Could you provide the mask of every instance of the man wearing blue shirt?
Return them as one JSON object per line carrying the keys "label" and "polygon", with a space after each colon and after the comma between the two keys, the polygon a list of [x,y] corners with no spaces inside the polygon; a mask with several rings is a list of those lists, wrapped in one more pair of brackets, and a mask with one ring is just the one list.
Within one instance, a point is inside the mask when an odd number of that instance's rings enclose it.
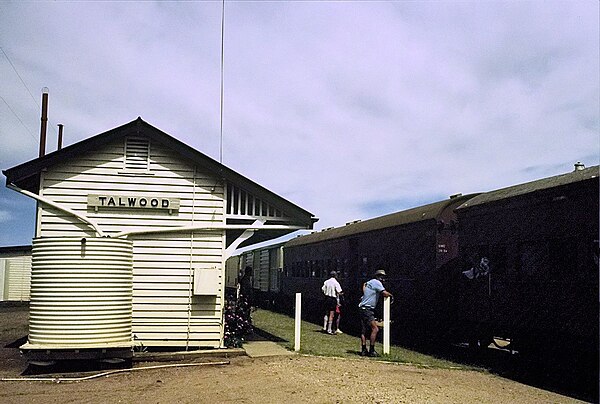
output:
{"label": "man wearing blue shirt", "polygon": [[[375,342],[379,329],[374,315],[374,311],[380,295],[392,297],[392,294],[387,291],[383,285],[382,281],[386,275],[384,270],[380,269],[374,272],[373,279],[363,284],[363,295],[359,304],[359,308],[361,321],[361,346],[362,344],[361,356],[369,356],[374,357],[379,355],[375,350]],[[366,339],[367,333],[370,333],[369,339],[370,343],[370,348],[367,352],[366,345]]]}

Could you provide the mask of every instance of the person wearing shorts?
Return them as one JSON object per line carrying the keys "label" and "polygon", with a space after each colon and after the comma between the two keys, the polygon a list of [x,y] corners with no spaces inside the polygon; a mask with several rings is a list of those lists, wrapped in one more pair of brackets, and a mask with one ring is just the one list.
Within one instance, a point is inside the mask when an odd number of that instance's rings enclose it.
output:
{"label": "person wearing shorts", "polygon": [[322,290],[325,296],[325,310],[324,323],[323,330],[331,335],[335,334],[332,329],[332,325],[338,303],[338,296],[343,293],[340,285],[336,278],[337,274],[335,271],[330,271],[330,278],[325,281],[322,287]]}
{"label": "person wearing shorts", "polygon": [[335,312],[336,330],[334,331],[338,334],[342,334],[343,333],[340,328],[341,315],[342,297],[341,295],[338,295],[337,299],[337,303],[336,307]]}
{"label": "person wearing shorts", "polygon": [[[375,342],[379,330],[374,313],[380,295],[392,297],[392,294],[387,291],[383,285],[382,282],[386,275],[384,270],[380,269],[374,272],[373,278],[363,285],[363,295],[359,304],[359,308],[361,324],[361,356],[380,356],[375,350]],[[370,346],[368,352],[366,345],[367,335],[369,338]]]}

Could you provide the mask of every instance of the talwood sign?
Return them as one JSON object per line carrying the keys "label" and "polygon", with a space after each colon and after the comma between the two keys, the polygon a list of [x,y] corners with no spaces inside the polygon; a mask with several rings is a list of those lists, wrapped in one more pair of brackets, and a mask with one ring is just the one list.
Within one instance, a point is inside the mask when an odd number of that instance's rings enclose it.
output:
{"label": "talwood sign", "polygon": [[98,194],[89,194],[87,203],[88,207],[93,207],[96,211],[100,208],[127,209],[157,209],[168,210],[170,214],[174,210],[178,210],[180,205],[180,198],[170,198],[147,196],[114,195]]}

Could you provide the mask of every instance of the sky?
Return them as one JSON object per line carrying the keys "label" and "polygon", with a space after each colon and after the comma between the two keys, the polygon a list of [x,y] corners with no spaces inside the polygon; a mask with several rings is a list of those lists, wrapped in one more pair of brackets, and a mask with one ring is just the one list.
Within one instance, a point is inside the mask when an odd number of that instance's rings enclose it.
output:
{"label": "sky", "polygon": [[[64,123],[64,146],[69,145],[141,117],[147,122],[218,161],[240,173],[319,217],[314,229],[340,226],[350,221],[371,218],[448,198],[451,194],[487,191],[572,171],[577,160],[588,166],[598,165],[600,158],[599,2],[591,0],[487,1],[224,1],[223,74],[223,123],[221,140],[221,1],[159,2],[0,2],[0,170],[4,170],[38,157],[42,87],[49,88],[48,153],[56,149],[57,123]],[[0,246],[29,245],[34,232],[35,202],[5,187],[5,176],[0,179]]]}

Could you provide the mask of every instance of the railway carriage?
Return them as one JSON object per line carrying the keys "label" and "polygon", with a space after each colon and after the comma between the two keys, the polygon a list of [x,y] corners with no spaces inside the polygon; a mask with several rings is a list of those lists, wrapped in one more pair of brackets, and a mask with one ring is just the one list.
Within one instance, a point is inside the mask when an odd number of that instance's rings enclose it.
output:
{"label": "railway carriage", "polygon": [[228,259],[226,266],[227,275],[226,279],[235,279],[235,283],[231,282],[228,286],[228,290],[235,291],[239,274],[243,272],[245,267],[249,266],[253,268],[253,273],[252,282],[255,298],[255,304],[264,308],[277,308],[278,294],[280,290],[281,278],[283,270],[283,247],[285,243],[279,243],[257,248],[243,252]]}
{"label": "railway carriage", "polygon": [[292,302],[292,295],[299,291],[306,297],[303,310],[314,322],[322,318],[321,295],[320,288],[331,270],[337,271],[344,294],[341,329],[357,330],[357,305],[362,293],[362,285],[376,269],[383,268],[388,275],[386,286],[396,297],[398,303],[392,305],[392,320],[402,325],[393,328],[393,338],[406,340],[420,340],[424,337],[440,338],[439,332],[448,328],[444,324],[450,319],[444,282],[446,268],[458,255],[457,225],[454,209],[474,195],[456,195],[446,200],[364,221],[350,223],[343,227],[330,229],[289,240],[284,249],[284,271],[281,288],[286,300]]}
{"label": "railway carriage", "polygon": [[470,340],[485,346],[495,337],[503,337],[511,340],[514,348],[524,353],[550,357],[560,356],[598,358],[598,301],[599,167],[595,166],[587,169],[577,169],[573,172],[482,194],[466,202],[456,210],[459,223],[460,252],[464,262],[477,270],[477,263],[483,259],[487,261],[486,273],[465,273],[473,278],[462,276],[457,301],[462,309],[458,313]]}
{"label": "railway carriage", "polygon": [[[273,254],[284,260],[278,264],[280,278],[266,286],[266,294],[279,310],[293,312],[295,292],[303,293],[303,316],[320,325],[323,314],[321,286],[332,270],[336,270],[344,293],[341,329],[357,332],[359,327],[357,305],[362,293],[361,286],[377,268],[387,271],[386,288],[394,294],[396,301],[391,307],[392,339],[405,344],[468,342],[471,347],[486,347],[500,337],[511,341],[510,347],[525,356],[550,358],[557,363],[572,364],[577,376],[586,381],[598,380],[598,306],[599,166],[584,168],[577,166],[573,172],[479,194],[453,196],[446,200],[364,221],[351,222],[344,226],[300,236],[283,243],[246,252],[238,259],[255,268],[255,275],[262,279],[263,263]],[[256,282],[257,291],[265,295],[261,281]]]}

